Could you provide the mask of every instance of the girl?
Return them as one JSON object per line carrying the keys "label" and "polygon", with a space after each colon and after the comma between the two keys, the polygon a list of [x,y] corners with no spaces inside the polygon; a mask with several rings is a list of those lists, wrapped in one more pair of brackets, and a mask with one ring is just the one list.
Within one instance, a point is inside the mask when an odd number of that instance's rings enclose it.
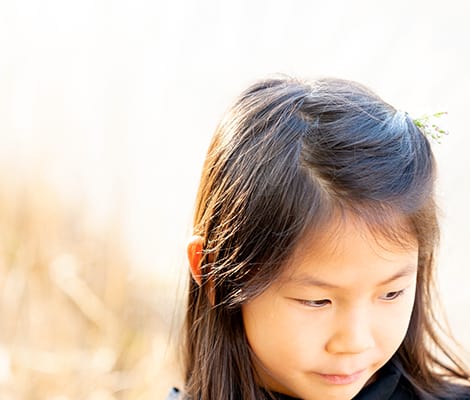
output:
{"label": "girl", "polygon": [[193,237],[187,249],[191,273],[185,332],[185,388],[181,398],[195,400],[223,400],[296,399],[314,400],[379,399],[470,399],[469,371],[438,335],[439,325],[433,312],[433,264],[438,237],[438,226],[433,195],[435,164],[428,139],[408,115],[395,109],[366,88],[354,82],[335,79],[324,79],[309,83],[288,79],[273,79],[256,83],[241,95],[218,126],[207,155],[196,203]]}

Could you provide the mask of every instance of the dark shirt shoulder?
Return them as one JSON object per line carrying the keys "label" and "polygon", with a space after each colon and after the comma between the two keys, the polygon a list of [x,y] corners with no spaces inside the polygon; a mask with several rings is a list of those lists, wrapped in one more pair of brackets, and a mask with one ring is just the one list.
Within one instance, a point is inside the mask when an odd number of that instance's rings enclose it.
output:
{"label": "dark shirt shoulder", "polygon": [[381,371],[377,381],[362,389],[361,392],[352,400],[371,400],[375,399],[386,400],[412,400],[416,399],[448,400],[470,400],[470,387],[452,384],[448,384],[447,388],[442,391],[446,394],[430,396],[420,395],[415,386],[402,374],[397,366],[393,362],[389,362]]}
{"label": "dark shirt shoulder", "polygon": [[446,390],[444,390],[450,394],[444,395],[439,397],[439,400],[470,400],[470,386],[466,386],[453,384],[449,384]]}

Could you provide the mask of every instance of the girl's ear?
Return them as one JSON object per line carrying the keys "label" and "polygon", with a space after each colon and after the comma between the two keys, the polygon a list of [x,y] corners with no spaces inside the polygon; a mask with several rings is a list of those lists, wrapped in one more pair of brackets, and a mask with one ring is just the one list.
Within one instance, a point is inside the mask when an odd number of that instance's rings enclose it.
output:
{"label": "girl's ear", "polygon": [[[203,245],[204,241],[203,237],[199,236],[192,236],[189,241],[187,248],[187,254],[189,262],[191,274],[195,282],[200,286],[202,285],[201,263],[203,252]],[[207,293],[208,298],[211,305],[215,305],[215,293],[213,281],[210,279],[207,283],[208,292]]]}
{"label": "girl's ear", "polygon": [[187,248],[187,254],[189,262],[190,270],[193,278],[200,287],[202,283],[201,278],[201,262],[203,251],[203,245],[204,239],[200,236],[192,236],[189,241]]}

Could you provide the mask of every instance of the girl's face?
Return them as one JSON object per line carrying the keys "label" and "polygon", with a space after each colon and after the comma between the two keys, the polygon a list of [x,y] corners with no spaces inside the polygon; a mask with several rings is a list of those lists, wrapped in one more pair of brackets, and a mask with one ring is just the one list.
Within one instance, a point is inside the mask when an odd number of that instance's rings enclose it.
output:
{"label": "girl's face", "polygon": [[343,224],[335,236],[326,235],[324,240],[306,239],[296,250],[280,280],[272,285],[260,295],[242,306],[243,320],[248,341],[256,357],[255,366],[262,383],[272,390],[307,400],[344,400],[353,398],[365,385],[373,381],[375,374],[394,354],[404,339],[410,319],[415,296],[418,256],[418,243],[412,240],[408,249],[396,244],[378,240],[365,228],[351,221]]}

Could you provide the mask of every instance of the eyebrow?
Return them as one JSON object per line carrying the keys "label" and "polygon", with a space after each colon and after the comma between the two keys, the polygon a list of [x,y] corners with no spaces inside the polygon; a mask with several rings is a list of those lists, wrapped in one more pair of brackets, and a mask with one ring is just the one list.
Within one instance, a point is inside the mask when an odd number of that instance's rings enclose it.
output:
{"label": "eyebrow", "polygon": [[[318,279],[312,276],[304,275],[300,275],[297,277],[291,277],[287,279],[287,283],[291,283],[296,284],[303,286],[313,286],[332,289],[337,289],[341,287]],[[377,286],[383,286],[392,282],[400,278],[409,276],[414,274],[417,269],[417,265],[413,264],[409,264],[404,267],[388,278],[383,281],[378,283]]]}

